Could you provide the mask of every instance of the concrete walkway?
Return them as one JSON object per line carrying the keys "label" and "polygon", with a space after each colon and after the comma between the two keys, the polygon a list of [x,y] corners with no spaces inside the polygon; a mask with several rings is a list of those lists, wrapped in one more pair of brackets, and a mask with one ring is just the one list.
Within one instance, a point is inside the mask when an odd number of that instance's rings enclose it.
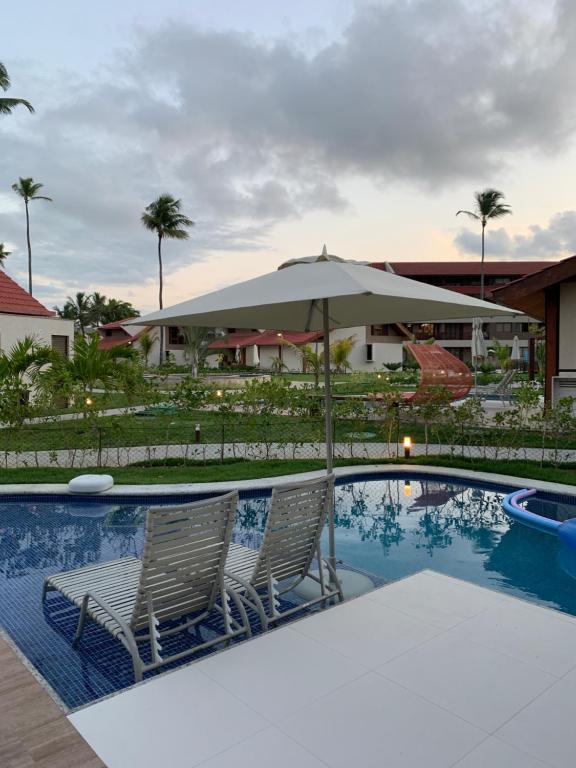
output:
{"label": "concrete walkway", "polygon": [[383,768],[572,768],[574,764],[574,702],[576,698],[576,618],[427,570],[235,646],[191,665],[163,675],[71,714],[69,720],[109,768],[154,768],[161,766],[260,768]]}

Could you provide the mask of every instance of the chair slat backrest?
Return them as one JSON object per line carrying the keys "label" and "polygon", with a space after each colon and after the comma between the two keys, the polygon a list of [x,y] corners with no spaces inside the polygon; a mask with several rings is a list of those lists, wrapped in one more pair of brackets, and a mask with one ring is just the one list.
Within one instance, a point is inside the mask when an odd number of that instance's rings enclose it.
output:
{"label": "chair slat backrest", "polygon": [[150,599],[155,616],[160,622],[192,613],[213,608],[222,580],[223,571],[231,539],[239,493],[235,491],[218,497],[182,505],[150,508],[147,514],[140,581],[131,621],[132,628],[136,630],[148,625]]}
{"label": "chair slat backrest", "polygon": [[302,575],[308,570],[315,555],[330,502],[333,496],[334,476],[330,475],[308,482],[280,486],[273,489],[270,510],[258,558],[250,581],[256,587],[266,584],[269,565],[273,577],[278,581]]}

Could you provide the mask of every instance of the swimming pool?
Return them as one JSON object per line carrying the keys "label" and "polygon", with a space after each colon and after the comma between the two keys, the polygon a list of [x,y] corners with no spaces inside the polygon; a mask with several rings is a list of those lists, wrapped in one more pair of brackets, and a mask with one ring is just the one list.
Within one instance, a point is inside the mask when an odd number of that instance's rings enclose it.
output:
{"label": "swimming pool", "polygon": [[[576,615],[576,582],[560,567],[558,540],[507,518],[500,501],[511,488],[485,485],[481,487],[446,476],[412,475],[349,477],[338,482],[336,490],[336,528],[337,556],[347,565],[375,575],[377,585],[429,568]],[[78,613],[63,599],[53,594],[42,609],[40,598],[43,577],[59,571],[142,552],[144,514],[149,504],[188,501],[199,496],[185,496],[125,498],[116,495],[92,500],[69,497],[3,497],[0,501],[0,623],[68,707],[74,708],[132,684],[132,667],[127,652],[98,627],[91,624],[78,651],[71,646]],[[269,492],[253,491],[241,494],[235,539],[257,548],[264,527],[269,501]],[[560,519],[576,516],[575,499],[540,493],[527,504],[535,512]]]}

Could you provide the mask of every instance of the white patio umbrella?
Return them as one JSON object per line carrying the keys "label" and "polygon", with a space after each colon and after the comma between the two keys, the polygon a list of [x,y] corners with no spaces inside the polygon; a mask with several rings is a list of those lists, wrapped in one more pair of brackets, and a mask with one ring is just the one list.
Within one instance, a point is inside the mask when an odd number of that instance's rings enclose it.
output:
{"label": "white patio umbrella", "polygon": [[241,359],[241,354],[240,347],[237,343],[235,350],[235,361],[238,365],[240,363]]}
{"label": "white patio umbrella", "polygon": [[474,387],[476,391],[477,389],[478,360],[487,356],[487,349],[483,332],[483,323],[481,318],[475,317],[472,322],[471,351],[472,360],[474,368]]}
{"label": "white patio umbrella", "polygon": [[510,358],[513,363],[517,365],[522,359],[522,355],[520,347],[519,337],[516,334],[513,339],[511,351]]}
{"label": "white patio umbrella", "polygon": [[[329,360],[330,329],[398,322],[428,322],[466,318],[514,315],[513,310],[373,268],[366,263],[350,261],[328,254],[325,246],[321,255],[288,261],[276,271],[227,287],[138,318],[139,325],[167,325],[250,328],[323,332],[324,359]],[[324,371],[325,392],[326,446],[326,469],[329,474],[333,468],[331,387],[329,364]],[[335,565],[334,515],[331,508],[329,519],[329,557]]]}
{"label": "white patio umbrella", "polygon": [[253,366],[259,366],[260,362],[259,354],[258,345],[254,344],[253,347]]}

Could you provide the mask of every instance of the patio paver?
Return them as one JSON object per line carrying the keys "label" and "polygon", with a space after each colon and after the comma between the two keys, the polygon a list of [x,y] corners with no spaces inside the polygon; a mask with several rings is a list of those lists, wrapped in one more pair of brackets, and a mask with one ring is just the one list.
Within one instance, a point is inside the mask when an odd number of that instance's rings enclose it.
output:
{"label": "patio paver", "polygon": [[[69,720],[111,768],[145,768],[167,763],[208,768],[233,765],[237,768],[294,765],[335,768],[391,765],[397,768],[562,768],[574,764],[572,711],[576,695],[576,646],[570,659],[570,649],[576,625],[574,618],[427,570],[320,615],[310,616],[187,667],[149,681],[70,715]],[[524,635],[544,631],[547,649],[536,639],[527,645]],[[502,632],[503,647],[499,649],[492,625]],[[466,626],[478,628],[477,638]]]}

